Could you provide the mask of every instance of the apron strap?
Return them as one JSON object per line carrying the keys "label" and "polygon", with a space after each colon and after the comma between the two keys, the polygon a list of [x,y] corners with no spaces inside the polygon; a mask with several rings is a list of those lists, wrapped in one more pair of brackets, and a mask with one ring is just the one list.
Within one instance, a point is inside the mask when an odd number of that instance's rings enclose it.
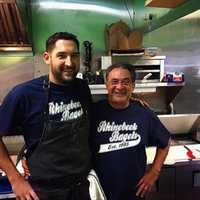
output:
{"label": "apron strap", "polygon": [[42,133],[41,136],[38,141],[32,148],[27,150],[27,149],[26,145],[23,146],[21,152],[22,156],[20,154],[20,157],[24,156],[27,158],[34,152],[37,147],[42,141],[43,137],[44,138],[47,125],[47,123],[49,119],[49,108],[48,104],[49,98],[50,86],[49,77],[47,74],[44,78],[43,83],[43,87],[45,94],[44,108],[43,113],[44,120]]}
{"label": "apron strap", "polygon": [[49,77],[48,75],[46,76],[45,77],[43,81],[43,87],[45,94],[45,104],[43,114],[44,112],[44,120],[46,123],[49,119],[49,105],[48,107],[49,98],[50,86]]}
{"label": "apron strap", "polygon": [[49,120],[49,107],[48,102],[49,102],[50,86],[49,77],[48,75],[46,76],[45,77],[43,81],[43,87],[45,94],[45,98],[44,107],[43,114],[44,118],[43,129],[42,134],[38,142],[37,146],[41,143],[43,138],[44,138],[46,132],[47,124]]}

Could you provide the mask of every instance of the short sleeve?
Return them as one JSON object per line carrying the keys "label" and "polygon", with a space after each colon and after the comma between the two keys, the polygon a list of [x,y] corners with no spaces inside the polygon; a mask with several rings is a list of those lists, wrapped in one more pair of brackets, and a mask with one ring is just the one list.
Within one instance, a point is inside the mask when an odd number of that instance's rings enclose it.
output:
{"label": "short sleeve", "polygon": [[164,148],[168,145],[169,137],[170,139],[170,134],[169,132],[161,122],[155,113],[151,112],[150,115],[151,115],[150,120],[150,131],[148,137],[148,145],[151,146],[157,146],[159,148]]}
{"label": "short sleeve", "polygon": [[12,91],[8,93],[8,94],[3,101],[3,102],[0,107],[0,135],[16,135],[20,134],[19,132],[22,120],[22,118],[21,114],[23,113],[23,109],[21,101],[21,97],[14,88]]}

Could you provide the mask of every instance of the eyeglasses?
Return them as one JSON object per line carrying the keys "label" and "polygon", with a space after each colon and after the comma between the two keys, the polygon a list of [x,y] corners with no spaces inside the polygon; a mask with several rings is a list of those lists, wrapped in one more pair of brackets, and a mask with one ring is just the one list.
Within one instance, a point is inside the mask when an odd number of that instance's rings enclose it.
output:
{"label": "eyeglasses", "polygon": [[123,79],[113,79],[109,81],[111,85],[116,85],[120,84],[124,86],[129,86],[133,83],[132,80],[128,79],[130,78],[127,78]]}

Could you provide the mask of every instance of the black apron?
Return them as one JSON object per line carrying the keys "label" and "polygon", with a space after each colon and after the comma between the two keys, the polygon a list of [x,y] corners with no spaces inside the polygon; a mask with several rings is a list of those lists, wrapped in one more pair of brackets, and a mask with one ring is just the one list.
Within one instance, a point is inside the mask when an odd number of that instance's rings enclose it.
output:
{"label": "black apron", "polygon": [[46,93],[46,103],[44,115],[44,130],[39,142],[34,150],[28,157],[27,160],[31,175],[29,181],[40,198],[40,199],[44,199],[77,200],[83,199],[86,200],[90,199],[89,196],[89,185],[87,180],[87,176],[91,166],[91,158],[88,140],[89,136],[89,122],[85,106],[82,105],[85,114],[79,118],[68,121],[53,121],[49,120],[49,112],[48,103],[50,86],[49,81],[44,81],[44,89]]}

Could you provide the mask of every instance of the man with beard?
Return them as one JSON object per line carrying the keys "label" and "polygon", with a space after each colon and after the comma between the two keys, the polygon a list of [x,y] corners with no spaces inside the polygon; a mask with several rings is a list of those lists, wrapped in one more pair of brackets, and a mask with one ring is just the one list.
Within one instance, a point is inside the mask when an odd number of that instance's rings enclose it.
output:
{"label": "man with beard", "polygon": [[16,130],[20,130],[24,137],[27,149],[26,158],[30,173],[28,181],[18,172],[9,158],[6,148],[1,139],[0,142],[0,168],[6,173],[18,200],[28,200],[32,199],[37,200],[47,200],[51,199],[62,200],[89,200],[89,184],[87,180],[87,176],[91,166],[90,159],[90,152],[88,143],[89,127],[89,119],[91,100],[91,96],[89,88],[85,81],[76,78],[80,65],[80,61],[79,42],[75,35],[65,32],[58,32],[49,37],[46,43],[46,50],[43,56],[44,61],[49,67],[49,74],[29,81],[16,86],[5,98],[0,108],[0,136],[16,134]]}
{"label": "man with beard", "polygon": [[[97,102],[95,106],[92,127],[92,135],[91,139],[94,156],[94,168],[96,171],[103,189],[108,200],[141,200],[150,189],[158,177],[169,148],[169,139],[170,135],[166,128],[162,124],[158,118],[149,108],[140,106],[135,102],[130,99],[135,86],[135,71],[133,65],[125,63],[115,63],[108,68],[106,74],[106,86],[108,93],[108,99]],[[156,154],[153,162],[150,168],[146,172],[146,155],[145,148],[147,145],[156,146],[157,148]]]}

